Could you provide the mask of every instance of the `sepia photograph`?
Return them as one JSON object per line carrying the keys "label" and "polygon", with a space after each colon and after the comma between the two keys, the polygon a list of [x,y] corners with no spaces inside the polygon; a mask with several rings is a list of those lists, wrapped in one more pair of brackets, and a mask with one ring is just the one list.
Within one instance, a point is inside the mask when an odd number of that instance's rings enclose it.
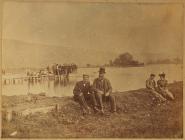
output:
{"label": "sepia photograph", "polygon": [[39,0],[3,0],[2,5],[1,32],[2,40],[1,44],[2,48],[1,59],[2,59],[1,72],[1,138],[16,138],[20,139],[27,138],[31,139],[38,138],[44,139],[49,138],[57,139],[64,138],[183,138],[183,62],[184,18],[184,3],[179,1],[177,2],[153,2],[156,0],[145,2],[114,1],[98,0],[94,1],[78,0],[65,1]]}

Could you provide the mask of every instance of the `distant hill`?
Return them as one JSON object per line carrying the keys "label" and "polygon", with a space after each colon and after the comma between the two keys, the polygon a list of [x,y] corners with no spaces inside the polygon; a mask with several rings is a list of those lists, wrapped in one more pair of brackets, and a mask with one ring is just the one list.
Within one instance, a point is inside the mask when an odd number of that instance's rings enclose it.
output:
{"label": "distant hill", "polygon": [[115,56],[115,54],[111,52],[109,52],[101,51],[92,47],[77,46],[73,48],[69,46],[51,45],[33,43],[16,40],[3,39],[3,51],[2,49],[3,54],[3,67],[15,68],[26,67],[41,67],[55,63],[62,63],[60,64],[67,63],[75,63],[79,65],[85,66],[88,63],[96,64],[96,60],[98,64],[104,64],[105,61],[110,59],[110,56]]}
{"label": "distant hill", "polygon": [[[103,65],[111,59],[113,59],[112,60],[118,56],[119,51],[115,51],[110,49],[105,50],[100,47],[86,46],[81,45],[79,46],[71,46],[67,44],[56,45],[27,42],[18,40],[7,39],[3,39],[2,46],[2,50],[3,68],[20,68],[31,67],[36,68],[45,67],[54,63],[60,63],[58,64],[69,63],[74,63],[78,65],[79,67],[83,67],[87,65],[88,64],[95,66]],[[143,53],[132,53],[135,59],[137,58],[145,63],[152,64],[156,64],[159,63],[159,61],[156,63],[156,60],[153,60],[153,58],[159,58],[162,60],[166,58],[168,58],[167,54],[159,53],[141,52]],[[136,65],[141,62],[139,62],[135,61],[137,60],[130,60],[129,64]],[[174,58],[176,57],[172,54],[174,53],[170,54],[170,58]],[[129,65],[127,64],[123,64],[127,66]]]}
{"label": "distant hill", "polygon": [[148,61],[147,64],[182,64],[183,63],[182,59],[181,59],[177,57],[177,58],[172,59],[168,59],[167,57],[167,59],[163,59],[151,60]]}

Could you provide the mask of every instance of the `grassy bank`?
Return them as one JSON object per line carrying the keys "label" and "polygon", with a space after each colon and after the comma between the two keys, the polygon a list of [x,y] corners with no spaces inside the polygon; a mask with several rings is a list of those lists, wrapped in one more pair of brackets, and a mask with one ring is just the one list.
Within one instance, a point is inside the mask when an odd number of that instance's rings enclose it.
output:
{"label": "grassy bank", "polygon": [[35,103],[26,101],[27,96],[10,96],[12,97],[4,96],[2,98],[2,108],[5,110],[11,108],[19,112],[29,108],[34,109],[34,108],[50,106],[57,104],[61,107],[58,113],[51,111],[47,113],[36,113],[25,116],[17,116],[10,122],[3,120],[2,123],[2,137],[11,137],[10,134],[15,131],[18,132],[12,137],[37,138],[52,138],[75,137],[108,137],[131,138],[182,138],[183,131],[182,126],[183,128],[183,85],[181,81],[176,83],[170,84],[169,89],[175,96],[175,101],[169,101],[162,104],[158,104],[154,99],[153,101],[153,96],[147,93],[145,89],[141,89],[137,90],[120,93],[115,93],[118,109],[118,114],[109,114],[109,107],[105,102],[106,115],[95,114],[89,115],[83,118],[78,103],[74,102],[72,98],[68,97],[45,97],[41,98]]}

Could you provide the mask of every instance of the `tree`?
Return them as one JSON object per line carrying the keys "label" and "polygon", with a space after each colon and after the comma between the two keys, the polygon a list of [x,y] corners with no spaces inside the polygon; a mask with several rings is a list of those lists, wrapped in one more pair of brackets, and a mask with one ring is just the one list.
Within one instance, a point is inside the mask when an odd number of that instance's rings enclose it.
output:
{"label": "tree", "polygon": [[132,55],[130,53],[126,52],[127,53],[120,54],[118,58],[117,58],[113,61],[113,65],[118,66],[135,66],[143,64],[144,63],[139,63],[138,61],[134,60]]}

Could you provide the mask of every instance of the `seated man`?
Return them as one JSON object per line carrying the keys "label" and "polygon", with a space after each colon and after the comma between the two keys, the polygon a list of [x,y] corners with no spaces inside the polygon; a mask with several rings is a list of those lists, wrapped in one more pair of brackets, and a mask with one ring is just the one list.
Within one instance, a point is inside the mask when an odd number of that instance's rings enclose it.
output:
{"label": "seated man", "polygon": [[84,74],[83,76],[83,80],[76,83],[76,84],[73,91],[75,101],[77,101],[80,105],[84,115],[87,114],[91,114],[90,109],[90,108],[87,103],[88,99],[90,101],[92,105],[95,112],[99,111],[98,110],[96,106],[97,106],[96,99],[94,93],[92,92],[91,91],[92,88],[91,88],[89,80],[89,76]]}
{"label": "seated man", "polygon": [[166,101],[166,99],[156,91],[156,83],[154,79],[155,78],[155,74],[150,74],[150,76],[146,81],[146,87],[150,93],[151,93],[158,99],[159,99],[160,102]]}
{"label": "seated man", "polygon": [[111,95],[112,89],[112,87],[110,81],[104,77],[105,73],[105,68],[100,68],[99,73],[99,77],[94,80],[93,84],[93,88],[95,92],[96,97],[100,107],[102,115],[103,113],[104,115],[103,103],[102,98],[108,99],[110,100],[111,108],[112,113],[116,112],[116,108],[115,97]]}
{"label": "seated man", "polygon": [[165,73],[160,73],[162,74],[159,74],[160,79],[157,81],[158,88],[158,92],[162,95],[164,96],[162,97],[168,98],[172,100],[174,100],[174,97],[172,93],[168,90],[167,85],[168,87],[168,82],[165,78]]}

